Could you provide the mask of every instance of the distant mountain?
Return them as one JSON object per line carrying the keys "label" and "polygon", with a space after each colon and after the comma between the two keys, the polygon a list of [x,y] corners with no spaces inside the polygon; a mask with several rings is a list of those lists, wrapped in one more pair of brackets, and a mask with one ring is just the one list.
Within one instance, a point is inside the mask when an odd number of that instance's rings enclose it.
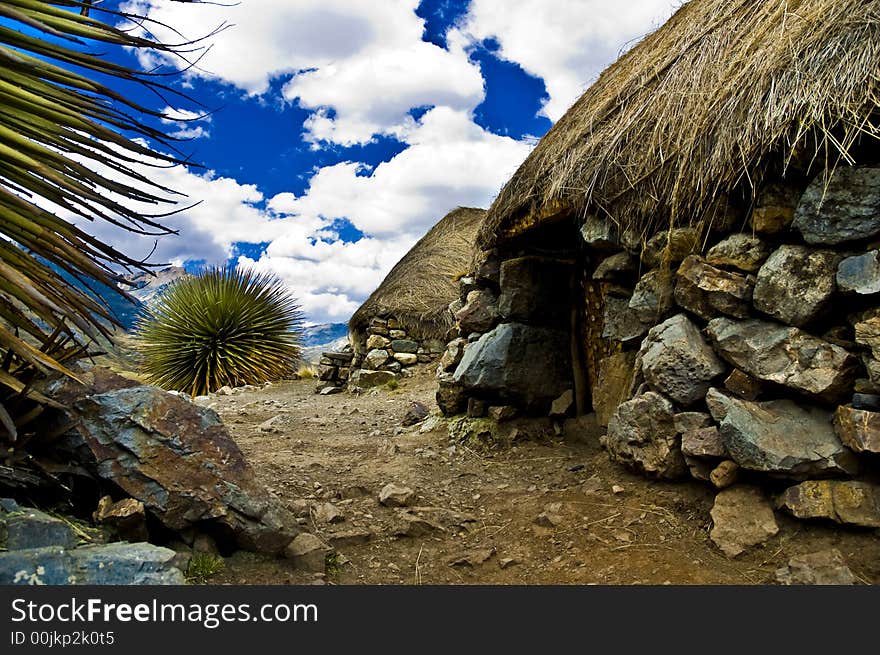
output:
{"label": "distant mountain", "polygon": [[190,276],[183,267],[175,266],[170,266],[158,271],[143,272],[127,277],[128,281],[132,283],[134,287],[124,287],[141,303],[149,303],[172,283]]}
{"label": "distant mountain", "polygon": [[347,338],[348,330],[348,325],[345,323],[330,323],[326,324],[314,325],[303,328],[303,346],[308,347],[328,344],[343,338]]}

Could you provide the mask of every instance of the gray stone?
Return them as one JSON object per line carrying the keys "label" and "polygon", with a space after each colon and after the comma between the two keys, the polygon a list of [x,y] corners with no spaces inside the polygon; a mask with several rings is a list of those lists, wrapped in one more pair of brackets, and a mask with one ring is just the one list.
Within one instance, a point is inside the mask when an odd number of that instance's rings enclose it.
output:
{"label": "gray stone", "polygon": [[454,315],[462,333],[477,332],[481,333],[492,329],[498,321],[499,316],[497,300],[494,294],[485,288],[468,293],[466,304]]}
{"label": "gray stone", "polygon": [[823,175],[818,175],[805,191],[796,210],[793,226],[800,231],[807,243],[832,245],[874,237],[880,233],[880,168],[838,166],[827,185]]}
{"label": "gray stone", "polygon": [[460,362],[464,354],[464,348],[469,340],[462,338],[458,338],[449,342],[440,360],[439,364],[443,371],[453,372]]}
{"label": "gray stone", "polygon": [[741,318],[749,317],[754,282],[740,274],[721,270],[704,262],[699,256],[694,255],[686,258],[679,268],[674,294],[675,301],[679,306],[700,317],[707,320],[723,314]]}
{"label": "gray stone", "polygon": [[415,341],[411,340],[396,339],[391,342],[390,347],[395,353],[417,354],[420,345]]}
{"label": "gray stone", "polygon": [[403,366],[412,366],[418,362],[418,355],[411,353],[404,352],[394,353],[394,359],[398,362]]}
{"label": "gray stone", "polygon": [[778,582],[783,585],[855,585],[856,577],[848,567],[840,551],[835,548],[824,551],[795,556],[791,558],[786,566],[776,570],[776,577]]}
{"label": "gray stone", "polygon": [[610,420],[608,426],[606,445],[611,459],[650,477],[666,479],[676,479],[685,475],[687,468],[680,449],[680,439],[675,427],[674,408],[671,402],[659,394],[649,391],[620,405]]}
{"label": "gray stone", "polygon": [[364,369],[358,369],[351,374],[349,382],[349,388],[356,387],[366,389],[384,385],[397,378],[396,374],[390,371],[376,371]]}
{"label": "gray stone", "polygon": [[572,265],[568,262],[544,257],[529,256],[505,260],[501,265],[500,274],[501,293],[498,303],[499,311],[503,322],[517,322],[531,325],[554,326],[568,325],[571,301],[571,291]]}
{"label": "gray stone", "polygon": [[454,373],[454,382],[462,385],[464,389],[485,397],[496,397],[544,414],[554,399],[571,386],[570,347],[569,338],[566,332],[514,323],[504,323],[485,335],[468,347],[461,362]]}
{"label": "gray stone", "polygon": [[0,552],[0,584],[13,585],[181,585],[186,583],[182,572],[173,565],[176,555],[173,550],[144,543],[133,543],[116,542],[104,545],[92,545],[71,549],[57,546]]}
{"label": "gray stone", "polygon": [[287,547],[284,552],[285,556],[293,561],[294,567],[307,572],[318,573],[325,573],[327,557],[332,551],[327,545],[314,535],[303,533],[295,538]]}
{"label": "gray stone", "polygon": [[56,546],[70,548],[75,547],[79,540],[74,530],[67,522],[36,509],[24,507],[10,514],[0,514],[0,546],[9,550],[15,550]]}
{"label": "gray stone", "polygon": [[787,324],[802,327],[822,315],[828,307],[835,290],[835,279],[839,256],[836,252],[814,250],[803,246],[783,245],[770,256],[758,272],[753,297],[755,308]]}
{"label": "gray stone", "polygon": [[663,393],[684,406],[689,406],[704,396],[712,380],[724,372],[725,367],[702,337],[698,328],[683,314],[678,314],[650,330],[641,347],[642,369],[646,380],[653,390]]}
{"label": "gray stone", "polygon": [[599,217],[593,214],[588,214],[583,225],[581,226],[580,231],[581,236],[588,247],[595,249],[617,249],[619,244],[618,231],[614,223],[609,219]]}
{"label": "gray stone", "polygon": [[776,383],[830,402],[837,401],[850,394],[857,364],[856,358],[843,348],[812,336],[797,328],[784,326],[756,319],[737,321],[724,318],[719,318],[709,322],[707,332],[714,343],[716,351],[731,364],[760,380]]}
{"label": "gray stone", "polygon": [[429,408],[423,403],[416,401],[411,401],[406,413],[402,421],[402,425],[406,427],[409,426],[414,425],[425,419],[429,414]]}
{"label": "gray stone", "polygon": [[647,267],[652,268],[659,266],[664,262],[672,264],[680,262],[688,256],[699,249],[699,233],[697,229],[689,227],[684,227],[661,231],[647,241],[641,255],[641,260]]}
{"label": "gray stone", "polygon": [[676,431],[680,434],[690,431],[712,426],[712,418],[708,413],[702,412],[682,412],[676,414],[674,418]]}
{"label": "gray stone", "polygon": [[861,255],[845,258],[839,263],[836,278],[838,288],[842,291],[865,295],[880,293],[880,251],[873,250]]}
{"label": "gray stone", "polygon": [[758,403],[741,400],[724,394],[711,388],[705,398],[714,419],[719,423],[724,445],[731,458],[743,468],[797,478],[823,474],[852,473],[858,469],[854,454],[844,447],[834,432],[828,412],[816,407],[803,407],[790,400],[780,400]]}
{"label": "gray stone", "polygon": [[366,347],[370,350],[379,350],[386,349],[391,342],[388,338],[377,334],[373,334],[368,337],[366,343]]}
{"label": "gray stone", "polygon": [[685,431],[681,433],[681,449],[683,454],[687,456],[698,457],[724,457],[727,453],[722,436],[716,426],[711,426],[702,428]]}
{"label": "gray stone", "polygon": [[416,499],[416,495],[414,491],[407,487],[389,483],[384,486],[380,491],[378,497],[380,504],[390,507],[404,507],[412,505]]}
{"label": "gray stone", "polygon": [[498,422],[509,421],[516,417],[518,414],[516,407],[508,405],[504,405],[500,406],[490,406],[488,409],[488,417]]}
{"label": "gray stone", "polygon": [[365,369],[378,370],[389,360],[390,356],[389,351],[382,349],[376,349],[368,351],[363,364]]}
{"label": "gray stone", "polygon": [[655,269],[645,274],[638,282],[629,301],[629,307],[641,323],[648,324],[655,324],[668,314],[673,305],[673,287],[669,271],[661,269]]}
{"label": "gray stone", "polygon": [[573,410],[574,400],[573,391],[568,389],[552,402],[549,414],[552,417],[565,417]]}
{"label": "gray stone", "polygon": [[638,263],[635,257],[629,253],[624,251],[610,256],[604,259],[597,267],[591,278],[598,281],[618,281],[622,278],[628,277],[636,272]]}
{"label": "gray stone", "polygon": [[755,545],[761,544],[778,533],[779,529],[775,519],[772,506],[759,488],[743,485],[739,485],[721,491],[717,494],[711,514],[713,525],[709,535],[712,540],[730,559],[736,557]]}
{"label": "gray stone", "polygon": [[839,406],[835,412],[833,421],[836,433],[843,443],[857,453],[865,452],[874,453],[880,453],[880,412],[855,409],[851,406]]}
{"label": "gray stone", "polygon": [[728,237],[711,248],[706,255],[706,262],[712,266],[731,267],[747,273],[753,273],[757,271],[770,254],[771,248],[767,243],[758,237],[751,234],[737,233]]}
{"label": "gray stone", "polygon": [[827,519],[838,523],[873,528],[880,528],[880,486],[858,481],[816,480],[808,480],[785,490],[779,500],[779,505],[800,519]]}
{"label": "gray stone", "polygon": [[326,386],[318,394],[325,396],[341,393],[344,391],[344,388],[339,386]]}
{"label": "gray stone", "polygon": [[435,399],[440,410],[446,416],[450,416],[462,413],[466,410],[468,397],[465,390],[462,385],[454,381],[453,374],[449,373],[444,373],[438,377],[438,389],[435,395]]}
{"label": "gray stone", "polygon": [[4,513],[10,513],[20,511],[20,507],[14,499],[10,498],[0,498],[0,514]]}
{"label": "gray stone", "polygon": [[603,327],[602,338],[625,343],[640,339],[645,335],[650,326],[642,322],[638,317],[638,313],[629,307],[629,299],[606,295],[604,305]]}
{"label": "gray stone", "polygon": [[315,520],[321,523],[326,523],[333,524],[343,522],[345,518],[344,514],[334,505],[331,503],[319,503],[314,509],[314,514]]}

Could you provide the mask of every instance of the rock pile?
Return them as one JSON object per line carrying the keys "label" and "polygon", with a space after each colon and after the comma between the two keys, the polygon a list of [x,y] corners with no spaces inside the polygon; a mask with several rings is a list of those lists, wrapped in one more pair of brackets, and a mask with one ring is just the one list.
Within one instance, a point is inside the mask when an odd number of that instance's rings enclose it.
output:
{"label": "rock pile", "polygon": [[315,392],[326,395],[341,392],[347,384],[351,374],[351,369],[354,353],[349,345],[341,352],[322,352],[319,364],[318,381]]}

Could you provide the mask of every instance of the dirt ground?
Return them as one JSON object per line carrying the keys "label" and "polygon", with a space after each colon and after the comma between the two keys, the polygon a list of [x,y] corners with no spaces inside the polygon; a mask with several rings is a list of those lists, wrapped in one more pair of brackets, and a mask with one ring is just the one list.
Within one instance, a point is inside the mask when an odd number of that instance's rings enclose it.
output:
{"label": "dirt ground", "polygon": [[[880,540],[876,531],[796,521],[778,511],[779,535],[733,561],[724,556],[709,539],[713,490],[699,482],[667,483],[649,481],[609,462],[598,443],[581,443],[565,437],[517,442],[504,449],[483,451],[451,443],[444,421],[430,431],[420,424],[403,429],[401,422],[412,401],[420,401],[435,411],[433,376],[426,370],[392,390],[384,388],[356,396],[346,393],[327,396],[315,395],[313,380],[283,383],[259,390],[212,397],[210,405],[217,410],[268,490],[299,515],[303,527],[335,546],[337,553],[324,576],[296,571],[289,561],[240,552],[226,559],[226,569],[209,580],[211,584],[656,584],[775,584],[775,571],[792,556],[837,547],[862,583],[880,583]],[[414,508],[384,508],[377,495],[388,482],[410,487],[418,494]],[[317,508],[329,502],[343,515],[340,522],[324,522]]]}

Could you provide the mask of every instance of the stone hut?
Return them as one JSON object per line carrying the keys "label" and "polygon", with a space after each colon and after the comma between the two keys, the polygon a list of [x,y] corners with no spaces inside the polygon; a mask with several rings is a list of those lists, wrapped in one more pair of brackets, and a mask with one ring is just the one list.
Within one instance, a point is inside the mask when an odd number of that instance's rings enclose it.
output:
{"label": "stone hut", "polygon": [[501,417],[522,413],[560,418],[591,414],[608,433],[602,440],[612,459],[649,476],[664,479],[692,476],[725,486],[738,474],[786,479],[791,486],[778,501],[796,514],[880,526],[880,488],[853,477],[875,465],[880,442],[880,160],[878,121],[880,74],[880,2],[857,0],[690,0],[663,26],[611,65],[540,142],[492,204],[478,236],[479,251],[457,315],[460,335],[449,343],[440,365],[438,401],[444,413]]}
{"label": "stone hut", "polygon": [[414,365],[429,363],[439,358],[445,349],[454,320],[449,305],[458,299],[460,279],[470,270],[477,231],[486,214],[485,210],[460,207],[447,214],[395,265],[379,286],[353,315],[349,323],[349,334],[353,352],[349,387],[363,388],[383,384],[399,376],[406,376]]}

